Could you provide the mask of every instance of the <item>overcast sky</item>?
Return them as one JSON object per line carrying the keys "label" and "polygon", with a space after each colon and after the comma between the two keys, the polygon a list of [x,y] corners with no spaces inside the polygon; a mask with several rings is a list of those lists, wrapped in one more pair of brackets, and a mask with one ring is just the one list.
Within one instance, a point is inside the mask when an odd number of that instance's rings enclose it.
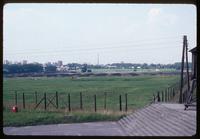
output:
{"label": "overcast sky", "polygon": [[[8,4],[4,6],[3,17],[3,59],[14,61],[28,60],[28,62],[37,62],[44,63],[49,61],[52,62],[62,60],[64,64],[73,62],[84,63],[97,64],[99,54],[99,64],[105,64],[119,62],[144,63],[158,63],[167,64],[181,61],[183,35],[187,35],[189,47],[190,49],[196,46],[196,7],[192,5],[186,5],[182,4],[178,5],[163,4],[159,5],[145,4]],[[189,61],[191,61],[191,56],[189,53]]]}

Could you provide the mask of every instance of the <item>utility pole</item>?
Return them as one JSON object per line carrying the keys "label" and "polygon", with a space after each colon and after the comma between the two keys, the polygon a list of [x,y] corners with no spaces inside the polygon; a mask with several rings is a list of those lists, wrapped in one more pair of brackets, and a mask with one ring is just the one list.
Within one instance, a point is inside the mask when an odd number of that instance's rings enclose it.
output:
{"label": "utility pole", "polygon": [[185,45],[186,41],[186,37],[184,34],[183,39],[183,44],[182,57],[181,71],[181,79],[180,86],[180,90],[179,103],[182,103],[182,98],[183,100],[182,96],[183,92],[182,94],[183,84],[183,77],[184,63],[184,58],[185,54],[184,56],[185,52]]}
{"label": "utility pole", "polygon": [[189,79],[189,72],[188,59],[188,46],[187,37],[186,40],[186,64],[187,68],[186,66],[187,70],[187,90],[188,92],[190,88]]}
{"label": "utility pole", "polygon": [[183,46],[182,57],[181,72],[181,81],[180,85],[181,83],[180,88],[180,92],[179,103],[182,103],[183,101],[183,89],[184,83],[183,79],[184,77],[183,78],[184,74],[184,64],[185,54],[186,56],[186,64],[187,70],[186,68],[187,72],[187,90],[188,92],[190,87],[189,82],[189,73],[188,58],[188,48],[187,37],[185,34],[183,37]]}
{"label": "utility pole", "polygon": [[97,56],[97,65],[99,65],[99,53]]}

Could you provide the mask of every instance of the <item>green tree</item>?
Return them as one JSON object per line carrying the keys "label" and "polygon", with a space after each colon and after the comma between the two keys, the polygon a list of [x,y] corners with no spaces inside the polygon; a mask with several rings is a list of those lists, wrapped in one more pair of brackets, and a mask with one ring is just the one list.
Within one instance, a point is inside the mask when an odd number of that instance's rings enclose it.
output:
{"label": "green tree", "polygon": [[45,68],[45,72],[56,72],[56,66],[52,65],[47,65]]}

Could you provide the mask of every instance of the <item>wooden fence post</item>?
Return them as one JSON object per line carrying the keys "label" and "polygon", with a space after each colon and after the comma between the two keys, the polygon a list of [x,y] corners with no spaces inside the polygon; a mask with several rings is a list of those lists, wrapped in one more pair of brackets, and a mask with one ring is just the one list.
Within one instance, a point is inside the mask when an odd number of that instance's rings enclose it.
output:
{"label": "wooden fence post", "polygon": [[156,98],[154,93],[153,96],[153,100],[155,104],[155,102]]}
{"label": "wooden fence post", "polygon": [[122,110],[122,104],[121,95],[119,95],[119,108],[121,112]]}
{"label": "wooden fence post", "polygon": [[162,102],[164,102],[164,94],[162,90]]}
{"label": "wooden fence post", "polygon": [[37,91],[35,91],[35,103],[37,106]]}
{"label": "wooden fence post", "polygon": [[68,110],[71,111],[70,100],[70,94],[68,94]]}
{"label": "wooden fence post", "polygon": [[104,110],[106,110],[106,102],[107,94],[108,93],[104,92]]}
{"label": "wooden fence post", "polygon": [[173,98],[173,88],[171,86],[171,98]]}
{"label": "wooden fence post", "polygon": [[56,107],[58,110],[58,92],[56,90]]}
{"label": "wooden fence post", "polygon": [[80,92],[80,109],[82,110],[83,109],[82,98],[82,92]]}
{"label": "wooden fence post", "polygon": [[46,111],[46,93],[44,93],[44,108]]}
{"label": "wooden fence post", "polygon": [[25,97],[23,92],[23,109],[25,109]]}
{"label": "wooden fence post", "polygon": [[167,103],[169,100],[168,91],[168,87],[166,90],[167,94]]}
{"label": "wooden fence post", "polygon": [[172,97],[172,92],[171,94],[172,90],[171,92],[171,87],[169,88],[170,92],[170,101]]}
{"label": "wooden fence post", "polygon": [[15,105],[17,105],[17,91],[15,91]]}
{"label": "wooden fence post", "polygon": [[96,93],[94,96],[94,109],[96,113]]}
{"label": "wooden fence post", "polygon": [[165,102],[167,102],[167,90],[165,88]]}
{"label": "wooden fence post", "polygon": [[127,92],[125,95],[125,111],[127,112],[128,107],[127,106]]}
{"label": "wooden fence post", "polygon": [[170,88],[168,86],[168,101],[170,101]]}
{"label": "wooden fence post", "polygon": [[157,92],[158,102],[160,102],[160,92],[159,91]]}

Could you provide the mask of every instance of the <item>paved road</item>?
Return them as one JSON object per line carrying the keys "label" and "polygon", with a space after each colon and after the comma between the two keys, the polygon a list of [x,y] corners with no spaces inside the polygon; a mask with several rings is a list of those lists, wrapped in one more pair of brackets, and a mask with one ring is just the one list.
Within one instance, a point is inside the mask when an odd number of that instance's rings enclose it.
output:
{"label": "paved road", "polygon": [[122,129],[118,123],[116,122],[89,122],[91,123],[86,123],[68,124],[64,124],[46,125],[31,126],[19,127],[4,127],[3,130],[4,134],[9,135],[48,135],[53,136],[51,135],[57,136],[55,135],[79,136],[125,136],[125,135]]}

